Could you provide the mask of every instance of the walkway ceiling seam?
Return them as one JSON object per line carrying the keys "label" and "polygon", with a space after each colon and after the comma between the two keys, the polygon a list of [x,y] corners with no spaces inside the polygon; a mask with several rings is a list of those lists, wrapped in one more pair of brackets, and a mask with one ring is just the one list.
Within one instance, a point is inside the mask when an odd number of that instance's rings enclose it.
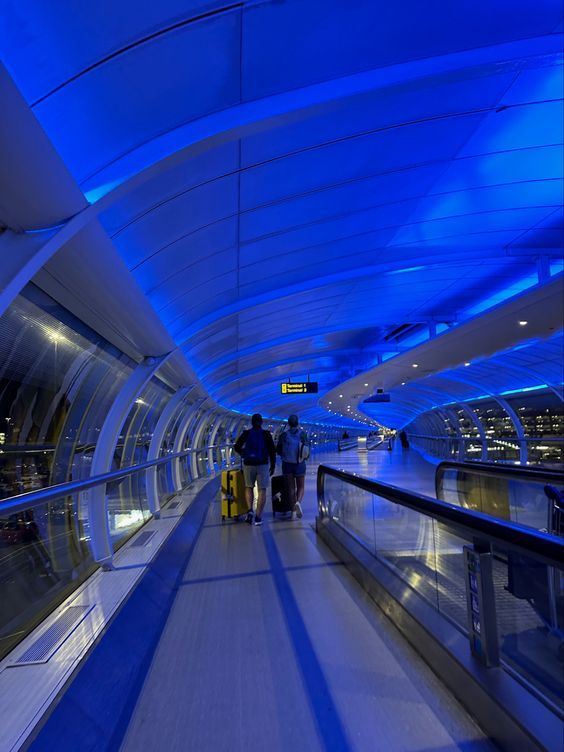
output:
{"label": "walkway ceiling seam", "polygon": [[[328,184],[307,191],[295,193],[279,199],[267,201],[253,207],[239,211],[241,216],[251,215],[265,209],[292,203],[298,200],[393,174],[408,173],[427,167],[444,163],[448,165],[466,160],[477,160],[489,155],[486,153],[477,153],[470,156],[457,155],[451,159],[438,159],[368,174]],[[230,171],[199,183],[158,202],[136,216],[111,234],[112,239],[117,237],[133,225],[149,216],[155,211],[183,196],[200,188],[252,169],[254,166]],[[509,186],[550,182],[561,182],[561,178],[553,178],[531,179],[489,183],[446,191],[428,191],[424,194],[425,198],[436,198],[461,194],[467,195],[475,191],[482,191]],[[562,145],[560,144],[545,144],[534,147],[524,147],[497,153],[536,151]],[[133,271],[155,255],[187,236],[181,236],[158,250],[135,266],[131,267]],[[366,211],[370,209],[414,200],[419,197],[414,197],[373,205],[358,211]],[[191,235],[205,228],[235,217],[235,214],[228,214],[187,234]],[[293,155],[293,151],[278,158],[282,160]]]}

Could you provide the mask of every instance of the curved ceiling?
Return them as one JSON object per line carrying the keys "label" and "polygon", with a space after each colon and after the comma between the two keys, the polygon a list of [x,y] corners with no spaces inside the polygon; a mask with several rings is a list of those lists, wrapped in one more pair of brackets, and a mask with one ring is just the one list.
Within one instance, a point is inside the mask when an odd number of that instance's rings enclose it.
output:
{"label": "curved ceiling", "polygon": [[510,393],[534,391],[550,385],[559,385],[558,393],[562,396],[562,356],[564,345],[562,333],[546,341],[536,341],[522,347],[501,352],[484,361],[475,362],[409,382],[394,391],[392,401],[387,404],[362,405],[362,413],[373,420],[388,426],[403,427],[420,414],[443,405],[467,402],[482,398]]}
{"label": "curved ceiling", "polygon": [[[544,283],[562,255],[562,2],[542,0],[534,4],[506,2],[409,2],[390,7],[367,0],[352,5],[334,0],[321,4],[315,0],[220,4],[166,0],[157,4],[109,0],[76,9],[64,0],[21,4],[15,1],[2,4],[2,57],[28,103],[78,185],[97,209],[104,229],[168,331],[210,393],[221,405],[247,413],[257,408],[274,417],[298,409],[306,420],[332,419],[314,395],[292,398],[280,396],[280,380],[318,380],[322,393],[416,343],[429,327],[441,330],[462,321],[503,291]],[[193,142],[201,143],[200,150],[184,151]]]}

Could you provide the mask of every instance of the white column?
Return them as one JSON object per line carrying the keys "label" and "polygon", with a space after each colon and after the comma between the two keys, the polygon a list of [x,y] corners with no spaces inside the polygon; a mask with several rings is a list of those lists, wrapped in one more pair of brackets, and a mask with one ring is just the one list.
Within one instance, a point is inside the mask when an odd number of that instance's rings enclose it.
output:
{"label": "white column", "polygon": [[214,467],[214,449],[211,447],[214,445],[217,434],[222,424],[222,417],[220,413],[216,413],[214,418],[215,424],[209,438],[208,451],[208,462],[210,469]]}
{"label": "white column", "polygon": [[[194,403],[194,409],[186,417],[185,421],[179,428],[176,434],[173,449],[173,453],[177,453],[183,451],[187,434],[192,424],[195,415],[205,401],[205,399],[202,399],[198,402]],[[173,471],[172,476],[176,493],[182,489],[181,460],[175,460],[173,466]],[[190,456],[188,462],[194,459]]]}
{"label": "white column", "polygon": [[[194,433],[192,441],[192,446],[194,449],[198,446],[201,434],[207,425],[209,418],[209,413],[204,412],[200,419],[194,427]],[[191,458],[192,475],[199,476],[198,454],[194,452]],[[200,406],[202,409],[209,398],[206,398],[202,402]]]}
{"label": "white column", "polygon": [[518,416],[506,400],[496,397],[495,399],[502,408],[509,416],[514,426],[519,443],[519,458],[520,464],[525,465],[527,464],[528,456],[528,447],[526,442],[523,428]]}
{"label": "white column", "polygon": [[[487,441],[483,425],[478,417],[474,412],[467,404],[461,403],[460,406],[477,428],[480,436],[482,446],[481,457],[481,461],[487,461],[488,457],[487,448]],[[465,456],[466,454],[466,445],[465,447]]]}
{"label": "white column", "polygon": [[[150,443],[147,460],[150,461],[158,458],[162,443],[170,422],[175,415],[177,410],[188,394],[195,387],[191,386],[182,388],[174,395],[173,395],[165,407],[157,423]],[[160,503],[157,478],[158,476],[158,471],[157,467],[151,467],[146,472],[146,485],[149,510],[156,518],[160,518]]]}
{"label": "white column", "polygon": [[[134,402],[153,375],[169,355],[158,358],[145,358],[133,371],[121,389],[109,411],[100,432],[92,460],[91,477],[109,472],[111,469],[114,452],[120,432]],[[107,569],[112,569],[113,549],[110,535],[105,484],[101,484],[83,493],[83,499],[87,504],[90,535],[90,543],[94,560]]]}

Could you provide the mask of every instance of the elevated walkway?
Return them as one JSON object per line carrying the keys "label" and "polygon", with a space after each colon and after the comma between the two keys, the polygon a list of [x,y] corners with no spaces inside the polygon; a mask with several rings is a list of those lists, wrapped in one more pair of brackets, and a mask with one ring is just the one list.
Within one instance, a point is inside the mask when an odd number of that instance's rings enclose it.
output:
{"label": "elevated walkway", "polygon": [[[262,529],[239,523],[221,524],[218,502],[196,501],[186,516],[205,514],[192,550],[177,573],[169,604],[163,595],[163,583],[173,576],[162,569],[187,550],[187,532],[180,526],[139,586],[78,673],[77,678],[29,747],[33,750],[44,750],[56,743],[59,750],[84,749],[240,751],[391,750],[490,750],[495,748],[325,545],[316,536],[312,527],[316,511],[315,463],[310,463],[303,520],[285,521],[266,515]],[[434,472],[416,453],[377,453],[369,454],[368,469],[356,455],[318,455],[317,460],[360,470],[403,483],[407,467],[414,484],[430,483]],[[153,603],[160,603],[163,616],[158,631],[155,618],[146,616]]]}
{"label": "elevated walkway", "polygon": [[300,521],[274,521],[266,514],[263,528],[251,528],[245,523],[220,525],[217,504],[211,506],[186,570],[125,735],[122,750],[334,750],[411,750],[490,749],[481,732],[445,691],[420,658],[398,637],[391,625],[323,544],[317,541],[311,525],[316,507],[310,480],[304,518]]}

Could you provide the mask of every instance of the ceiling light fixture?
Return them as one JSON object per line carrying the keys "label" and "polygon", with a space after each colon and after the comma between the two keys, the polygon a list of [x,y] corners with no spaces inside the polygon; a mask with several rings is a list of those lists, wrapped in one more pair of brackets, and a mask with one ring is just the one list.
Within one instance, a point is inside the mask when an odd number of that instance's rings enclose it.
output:
{"label": "ceiling light fixture", "polygon": [[528,321],[524,320],[520,320],[519,322],[519,326],[526,326],[528,323]]}
{"label": "ceiling light fixture", "polygon": [[417,368],[418,366],[418,364],[417,363],[413,363],[412,366],[413,368]]}

